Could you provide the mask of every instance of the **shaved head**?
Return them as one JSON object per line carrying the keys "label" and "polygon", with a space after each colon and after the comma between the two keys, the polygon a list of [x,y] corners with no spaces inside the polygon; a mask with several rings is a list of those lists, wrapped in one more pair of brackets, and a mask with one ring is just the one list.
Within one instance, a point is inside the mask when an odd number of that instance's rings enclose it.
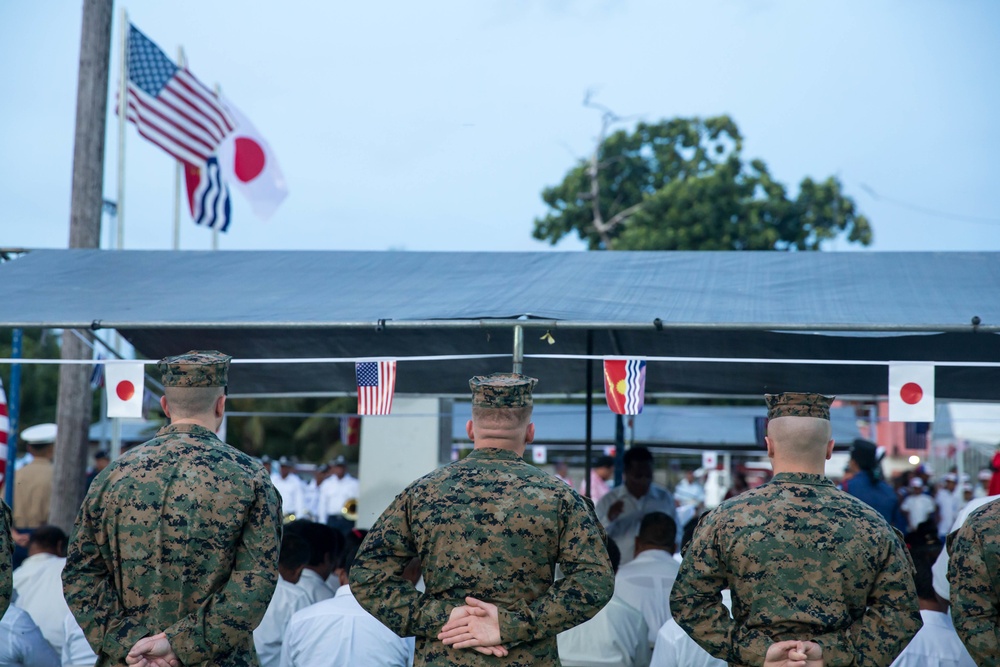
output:
{"label": "shaved head", "polygon": [[164,387],[164,395],[171,411],[171,417],[175,419],[188,418],[202,416],[213,411],[215,403],[219,397],[224,395],[224,387]]}
{"label": "shaved head", "polygon": [[780,417],[768,421],[767,434],[774,451],[773,455],[775,459],[792,462],[813,463],[821,463],[827,459],[827,447],[831,439],[832,429],[829,420],[812,417]]}
{"label": "shaved head", "polygon": [[489,408],[474,406],[472,410],[472,418],[467,425],[467,431],[476,446],[498,447],[522,452],[526,443],[534,439],[534,427],[531,422],[532,406],[509,408]]}

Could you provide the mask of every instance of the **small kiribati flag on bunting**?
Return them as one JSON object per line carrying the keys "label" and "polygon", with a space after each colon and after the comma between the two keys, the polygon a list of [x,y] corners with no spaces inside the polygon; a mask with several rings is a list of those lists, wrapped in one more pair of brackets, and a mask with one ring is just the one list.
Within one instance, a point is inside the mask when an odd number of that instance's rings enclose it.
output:
{"label": "small kiribati flag on bunting", "polygon": [[394,392],[396,368],[396,361],[363,362],[356,362],[356,373],[358,389],[358,415],[385,415],[390,414]]}
{"label": "small kiribati flag on bunting", "polygon": [[643,408],[646,371],[646,361],[632,358],[630,359],[604,359],[605,390],[607,402],[613,413],[625,415],[633,415],[640,414]]}

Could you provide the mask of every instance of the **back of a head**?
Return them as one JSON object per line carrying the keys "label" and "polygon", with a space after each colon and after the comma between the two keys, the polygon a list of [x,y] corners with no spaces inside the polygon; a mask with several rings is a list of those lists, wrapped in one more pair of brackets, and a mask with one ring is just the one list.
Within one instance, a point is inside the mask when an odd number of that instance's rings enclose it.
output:
{"label": "back of a head", "polygon": [[537,379],[516,373],[494,373],[487,376],[474,376],[469,382],[472,393],[472,421],[476,438],[501,441],[510,441],[515,444],[523,444],[523,437],[530,423],[533,404],[532,391]]}
{"label": "back of a head", "polygon": [[625,453],[623,459],[624,466],[627,470],[633,463],[638,463],[653,462],[653,457],[648,448],[641,446],[635,446],[628,449]]}
{"label": "back of a head", "polygon": [[219,397],[225,394],[228,386],[228,373],[231,357],[213,350],[204,351],[192,350],[187,353],[161,359],[158,363],[165,397],[173,420],[197,418],[214,412],[214,406]]}
{"label": "back of a head", "polygon": [[44,525],[35,529],[29,538],[28,547],[29,551],[35,553],[47,553],[54,554],[58,556],[64,556],[68,538],[65,532],[59,527],[52,525]]}
{"label": "back of a head", "polygon": [[304,538],[309,543],[311,552],[308,565],[314,567],[323,565],[329,553],[329,563],[336,564],[339,560],[344,550],[345,540],[343,535],[329,526],[303,519],[299,519],[285,525],[285,532],[297,534]]}
{"label": "back of a head", "polygon": [[909,549],[914,566],[913,574],[917,597],[926,601],[937,601],[937,595],[933,586],[933,564],[940,553],[940,547],[923,546]]}
{"label": "back of a head", "polygon": [[652,548],[672,551],[676,542],[676,534],[677,528],[675,520],[670,516],[662,512],[657,511],[646,514],[642,519],[637,538],[639,542],[648,547]]}
{"label": "back of a head", "polygon": [[826,456],[826,447],[831,438],[830,409],[834,397],[815,393],[801,392],[786,392],[777,394],[766,394],[765,399],[768,409],[767,435],[774,447],[774,454],[777,462],[778,458],[809,463],[823,460]]}
{"label": "back of a head", "polygon": [[286,532],[283,536],[281,542],[279,556],[279,566],[284,569],[289,571],[293,571],[308,564],[310,560],[312,552],[311,546],[307,540],[301,535],[294,532]]}
{"label": "back of a head", "polygon": [[174,420],[197,417],[209,414],[214,410],[214,406],[219,397],[223,395],[225,391],[223,387],[164,387],[164,395]]}

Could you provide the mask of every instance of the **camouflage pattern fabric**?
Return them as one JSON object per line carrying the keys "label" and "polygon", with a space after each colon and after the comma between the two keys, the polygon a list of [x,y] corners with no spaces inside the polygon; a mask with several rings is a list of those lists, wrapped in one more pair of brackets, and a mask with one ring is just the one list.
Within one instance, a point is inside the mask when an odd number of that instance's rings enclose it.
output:
{"label": "camouflage pattern fabric", "polygon": [[[365,540],[350,573],[351,589],[362,606],[400,636],[416,635],[415,666],[478,665],[538,666],[559,665],[555,634],[592,618],[607,602],[613,593],[614,578],[603,542],[603,534],[590,503],[562,481],[524,462],[515,452],[493,448],[475,449],[463,460],[443,467],[420,479],[404,490],[381,516]],[[487,657],[471,649],[451,649],[435,639],[455,606],[463,605],[465,596],[472,596],[498,605],[502,644],[511,650],[507,658]],[[421,557],[426,591],[423,595],[401,576],[405,565],[415,555]],[[559,563],[566,578],[553,582],[555,563]]]}
{"label": "camouflage pattern fabric", "polygon": [[950,584],[951,612],[955,627],[965,646],[978,665],[1000,665],[1000,501],[995,500],[974,511],[966,520],[962,527],[948,538],[949,559],[948,578]]}
{"label": "camouflage pattern fabric", "polygon": [[0,499],[0,617],[5,613],[9,605],[12,594],[12,572],[13,542],[11,532],[12,525],[11,510],[4,501]]}
{"label": "camouflage pattern fabric", "polygon": [[228,385],[228,372],[231,356],[215,351],[191,351],[185,354],[165,358],[158,362],[158,368],[161,373],[163,387],[223,387]]}
{"label": "camouflage pattern fabric", "polygon": [[812,393],[785,392],[777,394],[766,394],[765,399],[768,409],[768,419],[793,416],[798,417],[811,417],[830,420],[830,406],[835,397]]}
{"label": "camouflage pattern fabric", "polygon": [[[670,608],[677,623],[710,654],[735,666],[762,665],[768,645],[776,641],[796,639],[816,641],[822,645],[826,667],[890,665],[922,625],[913,578],[913,566],[900,535],[872,508],[838,489],[823,475],[780,472],[769,482],[725,502],[704,517],[685,555],[670,597]],[[720,591],[731,588],[733,619],[721,602]]]}
{"label": "camouflage pattern fabric", "polygon": [[473,407],[498,408],[508,408],[527,407],[533,405],[532,390],[538,379],[515,373],[495,373],[488,376],[475,376],[469,380],[472,391],[472,403]]}
{"label": "camouflage pattern fabric", "polygon": [[264,469],[250,457],[221,442],[211,431],[194,424],[179,424],[162,427],[154,439],[124,454],[100,473],[90,487],[70,539],[67,561],[62,575],[66,600],[99,658],[97,665],[125,665],[125,655],[139,639],[165,631],[174,651],[185,666],[206,665],[245,667],[259,665],[251,634],[262,618],[275,588],[282,516],[279,498]]}

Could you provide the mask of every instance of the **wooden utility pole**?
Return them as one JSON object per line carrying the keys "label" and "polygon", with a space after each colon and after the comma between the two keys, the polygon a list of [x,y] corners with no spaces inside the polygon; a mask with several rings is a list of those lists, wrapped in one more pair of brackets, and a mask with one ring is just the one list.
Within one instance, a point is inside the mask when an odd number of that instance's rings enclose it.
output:
{"label": "wooden utility pole", "polygon": [[[103,194],[103,177],[113,0],[84,0],[83,9],[72,183],[70,231],[69,248],[99,248]],[[92,393],[89,384],[90,366],[77,364],[62,364],[60,368],[57,420],[58,432],[55,452],[53,490],[49,522],[70,532],[86,491],[85,486],[88,434],[92,404]],[[81,359],[90,357],[90,350],[80,338],[67,329],[62,336],[62,359]]]}

